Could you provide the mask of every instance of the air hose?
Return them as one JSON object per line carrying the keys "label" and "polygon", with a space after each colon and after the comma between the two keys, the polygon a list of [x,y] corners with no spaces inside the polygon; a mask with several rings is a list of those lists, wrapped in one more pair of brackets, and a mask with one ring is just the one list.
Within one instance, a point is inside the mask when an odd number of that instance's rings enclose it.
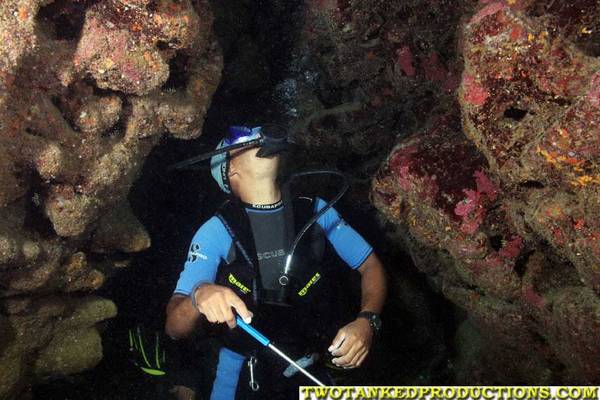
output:
{"label": "air hose", "polygon": [[343,183],[342,187],[335,197],[331,200],[303,226],[303,228],[299,231],[291,245],[286,260],[283,274],[279,279],[279,283],[283,286],[287,286],[289,283],[289,271],[296,248],[303,236],[317,220],[336,204],[346,192],[349,187],[348,179],[345,174],[339,171],[329,170],[313,170],[293,174],[287,183],[290,183],[297,178],[310,175],[323,175],[327,174],[332,175],[336,175],[342,178]]}

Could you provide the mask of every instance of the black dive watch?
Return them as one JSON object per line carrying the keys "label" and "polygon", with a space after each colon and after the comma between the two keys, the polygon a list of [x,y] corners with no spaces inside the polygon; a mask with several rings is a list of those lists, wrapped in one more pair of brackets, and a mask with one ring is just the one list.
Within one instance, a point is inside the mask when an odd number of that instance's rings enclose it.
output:
{"label": "black dive watch", "polygon": [[361,311],[357,316],[357,318],[364,318],[368,320],[369,324],[372,329],[374,334],[380,333],[382,322],[380,317],[377,313],[368,311]]}

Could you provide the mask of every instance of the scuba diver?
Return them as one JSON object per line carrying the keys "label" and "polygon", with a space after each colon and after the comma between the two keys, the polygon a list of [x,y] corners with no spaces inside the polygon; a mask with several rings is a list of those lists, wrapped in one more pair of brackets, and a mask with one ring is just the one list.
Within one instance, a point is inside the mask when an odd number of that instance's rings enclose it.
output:
{"label": "scuba diver", "polygon": [[[383,266],[369,244],[343,220],[332,206],[343,194],[348,185],[329,203],[320,198],[293,194],[291,182],[295,178],[317,173],[343,175],[334,171],[318,171],[297,174],[281,186],[277,181],[282,152],[289,148],[287,132],[276,124],[257,127],[233,126],[214,151],[176,164],[174,168],[184,168],[210,157],[211,173],[218,185],[229,197],[222,207],[198,229],[191,242],[187,259],[167,308],[166,333],[174,339],[185,338],[198,331],[217,329],[223,345],[219,352],[218,363],[210,399],[214,400],[259,398],[286,399],[297,396],[298,386],[314,384],[288,363],[259,345],[249,334],[235,326],[249,324],[272,339],[300,365],[325,382],[331,381],[319,360],[324,352],[333,366],[343,369],[359,368],[369,352],[374,337],[381,328],[380,313],[386,297],[386,277]],[[360,311],[343,321],[335,297],[347,287],[340,287],[343,275],[360,274]],[[238,316],[246,323],[235,324]]]}

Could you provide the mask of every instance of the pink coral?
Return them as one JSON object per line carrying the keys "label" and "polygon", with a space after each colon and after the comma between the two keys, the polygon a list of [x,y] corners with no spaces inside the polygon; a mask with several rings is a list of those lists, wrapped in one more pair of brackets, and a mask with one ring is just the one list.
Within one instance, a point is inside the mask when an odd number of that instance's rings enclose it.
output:
{"label": "pink coral", "polygon": [[523,291],[523,299],[528,303],[536,307],[540,308],[544,307],[545,303],[544,298],[537,293],[532,287],[526,287]]}
{"label": "pink coral", "polygon": [[404,46],[397,50],[396,51],[398,64],[402,70],[407,76],[411,77],[415,77],[415,69],[413,65],[413,55],[409,46]]}
{"label": "pink coral", "polygon": [[600,109],[600,73],[596,73],[592,79],[591,87],[587,95],[587,99],[591,105],[597,109]]}
{"label": "pink coral", "polygon": [[477,191],[481,193],[485,193],[491,201],[495,201],[497,197],[498,189],[494,184],[485,174],[482,170],[474,172],[474,176],[476,180]]}
{"label": "pink coral", "polygon": [[455,214],[463,217],[467,216],[473,212],[477,209],[480,197],[478,192],[471,190],[464,190],[465,195],[468,197],[459,203],[458,203],[455,209]]}
{"label": "pink coral", "polygon": [[488,16],[492,15],[504,9],[507,5],[502,2],[495,2],[485,6],[485,7],[481,9],[478,13],[474,15],[470,22],[471,23],[478,23]]}
{"label": "pink coral", "polygon": [[498,254],[502,257],[506,259],[515,259],[520,254],[523,247],[523,239],[517,235],[513,235],[511,240],[504,244],[504,246],[499,250]]}
{"label": "pink coral", "polygon": [[466,102],[476,106],[480,106],[484,104],[489,96],[489,93],[487,89],[475,80],[473,76],[465,72],[463,75],[463,97]]}
{"label": "pink coral", "polygon": [[487,177],[483,171],[479,170],[473,173],[476,181],[477,190],[465,189],[463,191],[466,196],[466,198],[458,203],[454,210],[454,214],[462,218],[461,231],[472,235],[484,221],[488,204],[496,200],[497,196],[497,189],[493,183]]}

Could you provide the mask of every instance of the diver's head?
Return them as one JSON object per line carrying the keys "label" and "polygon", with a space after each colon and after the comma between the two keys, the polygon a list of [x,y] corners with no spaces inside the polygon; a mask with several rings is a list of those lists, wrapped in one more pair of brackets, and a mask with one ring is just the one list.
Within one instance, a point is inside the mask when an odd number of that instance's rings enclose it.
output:
{"label": "diver's head", "polygon": [[257,153],[261,150],[257,148],[250,148],[248,149],[233,150],[230,152],[229,179],[230,185],[233,193],[239,196],[239,193],[243,185],[274,184],[277,178],[280,155],[274,154],[264,157],[258,157]]}
{"label": "diver's head", "polygon": [[[211,172],[213,177],[223,191],[227,193],[233,193],[239,196],[240,189],[245,185],[251,185],[266,184],[272,181],[274,183],[277,177],[280,158],[279,154],[288,148],[287,133],[283,128],[273,125],[252,128],[238,126],[230,127],[228,136],[219,143],[217,150],[223,149],[223,153],[215,155],[211,158]],[[247,143],[248,147],[238,147],[243,145]],[[232,150],[227,151],[228,147]]]}

